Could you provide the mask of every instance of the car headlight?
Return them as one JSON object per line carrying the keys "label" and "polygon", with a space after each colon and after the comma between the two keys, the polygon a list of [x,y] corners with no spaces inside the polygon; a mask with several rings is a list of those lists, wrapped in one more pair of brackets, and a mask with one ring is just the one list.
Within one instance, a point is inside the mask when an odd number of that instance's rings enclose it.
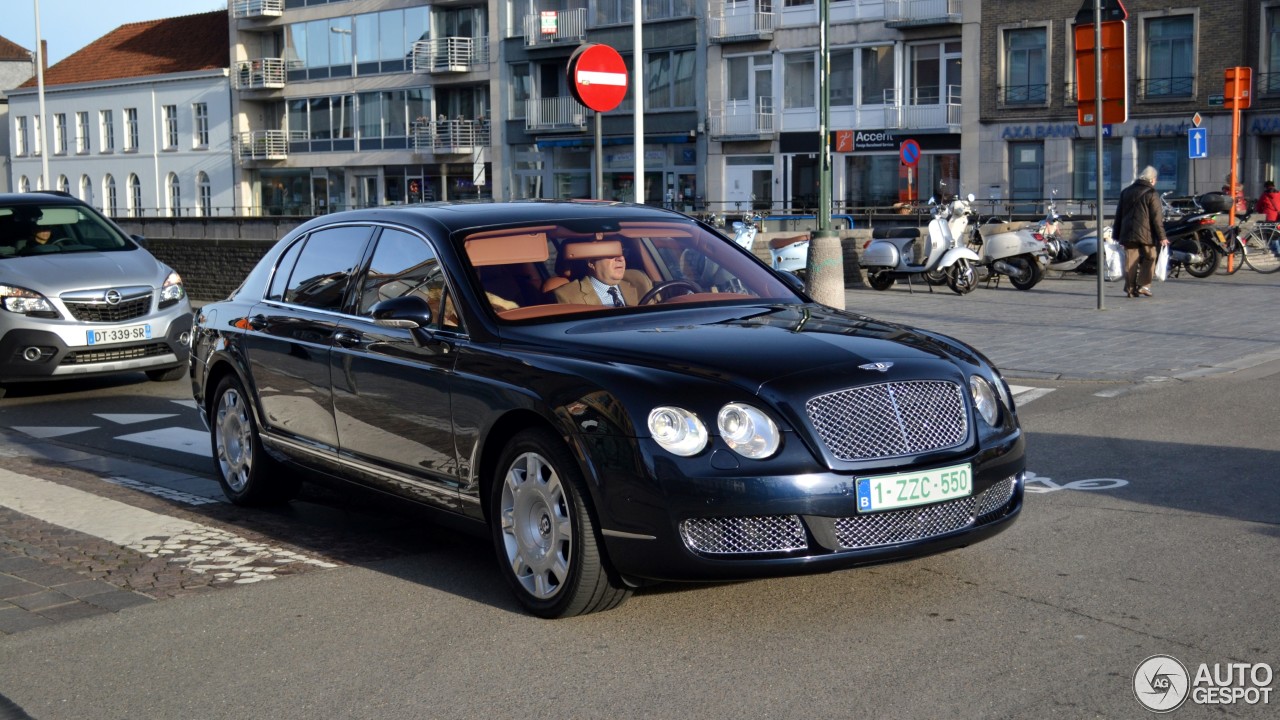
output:
{"label": "car headlight", "polygon": [[989,426],[995,427],[999,416],[999,402],[993,389],[987,381],[975,375],[971,377],[969,383],[975,408]]}
{"label": "car headlight", "polygon": [[772,456],[778,449],[781,437],[777,426],[769,416],[757,408],[741,403],[728,403],[720,410],[717,417],[717,425],[723,439],[731,449],[747,458],[762,459]]}
{"label": "car headlight", "polygon": [[177,272],[170,272],[163,284],[160,293],[160,303],[171,303],[182,299],[185,293],[181,277]]}
{"label": "car headlight", "polygon": [[659,406],[650,411],[647,423],[649,431],[656,442],[667,451],[680,456],[692,456],[704,449],[708,440],[708,434],[704,425],[695,414],[682,408],[667,406]]}
{"label": "car headlight", "polygon": [[57,318],[58,312],[51,302],[40,293],[17,286],[0,285],[0,306],[10,312],[22,314],[52,314]]}

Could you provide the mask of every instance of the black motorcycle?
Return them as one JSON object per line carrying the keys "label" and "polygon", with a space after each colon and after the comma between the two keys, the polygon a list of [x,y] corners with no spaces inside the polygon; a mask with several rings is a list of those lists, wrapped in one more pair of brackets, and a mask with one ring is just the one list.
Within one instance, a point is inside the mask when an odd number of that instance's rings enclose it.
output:
{"label": "black motorcycle", "polygon": [[1216,192],[1208,193],[1192,199],[1194,210],[1184,213],[1173,208],[1166,198],[1171,193],[1167,192],[1160,196],[1164,207],[1163,229],[1169,242],[1169,277],[1178,277],[1183,268],[1191,277],[1202,278],[1210,277],[1218,268],[1222,258],[1218,250],[1216,222],[1216,213],[1230,211],[1232,201],[1225,194]]}

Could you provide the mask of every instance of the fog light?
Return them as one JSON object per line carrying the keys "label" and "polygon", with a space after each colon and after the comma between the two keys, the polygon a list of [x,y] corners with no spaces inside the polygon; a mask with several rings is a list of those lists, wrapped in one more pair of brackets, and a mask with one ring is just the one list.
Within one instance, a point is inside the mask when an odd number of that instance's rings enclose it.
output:
{"label": "fog light", "polygon": [[33,346],[24,349],[22,355],[25,360],[29,362],[37,362],[42,358],[43,354],[40,348]]}
{"label": "fog light", "polygon": [[184,346],[190,346],[191,336],[191,332],[182,332],[179,337],[179,343]]}

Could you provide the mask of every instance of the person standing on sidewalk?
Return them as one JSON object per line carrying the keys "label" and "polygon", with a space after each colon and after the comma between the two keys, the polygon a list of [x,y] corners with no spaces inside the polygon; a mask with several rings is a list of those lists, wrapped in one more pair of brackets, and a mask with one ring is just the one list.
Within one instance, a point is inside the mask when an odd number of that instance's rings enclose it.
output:
{"label": "person standing on sidewalk", "polygon": [[1164,233],[1162,205],[1155,188],[1158,172],[1154,167],[1147,166],[1121,194],[1112,227],[1113,237],[1126,248],[1125,277],[1125,292],[1128,297],[1151,297],[1150,287],[1157,253],[1156,242],[1163,246],[1170,244]]}
{"label": "person standing on sidewalk", "polygon": [[1256,202],[1255,212],[1263,214],[1267,223],[1275,223],[1280,217],[1280,191],[1277,191],[1274,181],[1268,180],[1264,182],[1264,189],[1262,194]]}

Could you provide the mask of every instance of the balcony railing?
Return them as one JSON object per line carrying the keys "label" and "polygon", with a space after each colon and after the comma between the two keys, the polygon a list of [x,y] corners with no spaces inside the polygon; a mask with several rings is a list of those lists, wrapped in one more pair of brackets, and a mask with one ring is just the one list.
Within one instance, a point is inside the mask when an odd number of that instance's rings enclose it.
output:
{"label": "balcony railing", "polygon": [[241,132],[237,138],[238,154],[240,160],[283,160],[288,158],[290,142],[306,141],[306,133],[302,131],[272,130]]}
{"label": "balcony railing", "polygon": [[1148,99],[1187,99],[1193,96],[1195,76],[1178,76],[1180,77],[1146,78],[1139,80],[1140,95]]}
{"label": "balcony railing", "polygon": [[[643,0],[642,17],[644,21],[695,16],[695,0]],[[616,1],[595,3],[595,12],[592,22],[593,26],[614,25],[612,24],[632,23],[634,15],[634,4],[629,0],[620,2]]]}
{"label": "balcony railing", "polygon": [[710,5],[708,18],[709,28],[708,32],[710,41],[718,43],[737,42],[772,38],[777,22],[777,14],[773,12],[773,0],[756,0],[727,4],[722,0],[717,0]]}
{"label": "balcony railing", "polygon": [[459,73],[471,71],[489,63],[489,48],[488,37],[447,37],[415,42],[413,46],[412,61],[412,72],[417,73]]}
{"label": "balcony railing", "polygon": [[237,89],[245,90],[258,89],[279,89],[284,88],[286,83],[285,60],[280,58],[261,58],[237,63],[233,81]]}
{"label": "balcony railing", "polygon": [[587,10],[582,8],[556,11],[547,11],[546,15],[540,14],[525,15],[523,24],[525,45],[531,47],[579,43],[585,38],[587,23]]}
{"label": "balcony railing", "polygon": [[949,85],[947,89],[946,102],[942,102],[938,87],[917,87],[910,90],[908,96],[909,102],[903,104],[895,90],[885,90],[885,128],[890,129],[923,129],[942,128],[959,129],[961,124],[961,85]]}
{"label": "balcony railing", "polygon": [[884,11],[887,27],[908,27],[960,23],[962,19],[962,0],[886,0]]}
{"label": "balcony railing", "polygon": [[1256,92],[1260,95],[1275,95],[1280,94],[1280,73],[1254,73]]}
{"label": "balcony railing", "polygon": [[1047,84],[1037,84],[1000,86],[999,91],[1004,105],[1042,105],[1047,103]]}
{"label": "balcony railing", "polygon": [[238,18],[281,17],[283,13],[284,0],[232,0],[231,4],[232,16]]}
{"label": "balcony railing", "polygon": [[531,98],[526,101],[525,127],[527,131],[540,131],[555,130],[578,131],[585,130],[589,110],[572,98],[573,97]]}
{"label": "balcony railing", "polygon": [[737,139],[767,139],[776,136],[778,129],[778,119],[774,104],[774,97],[763,96],[751,101],[735,101],[713,104],[709,116],[709,132],[712,140]]}
{"label": "balcony railing", "polygon": [[449,154],[470,154],[488,146],[490,142],[490,126],[487,121],[477,120],[442,120],[430,121],[423,118],[413,123],[412,130],[414,149],[420,153]]}

